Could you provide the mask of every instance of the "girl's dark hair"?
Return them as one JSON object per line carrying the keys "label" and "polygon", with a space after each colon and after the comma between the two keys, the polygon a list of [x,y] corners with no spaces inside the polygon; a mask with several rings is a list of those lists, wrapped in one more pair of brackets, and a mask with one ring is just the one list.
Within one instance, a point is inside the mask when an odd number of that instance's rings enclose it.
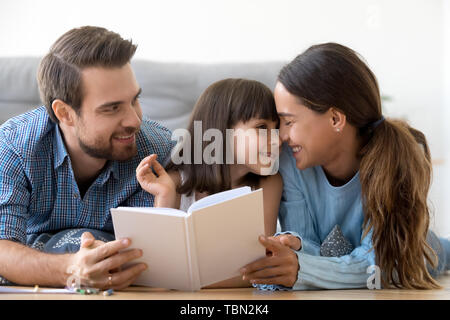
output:
{"label": "girl's dark hair", "polygon": [[381,100],[378,84],[374,75],[358,54],[349,48],[335,43],[326,43],[313,46],[298,56],[281,70],[278,79],[289,92],[297,97],[308,108],[319,113],[325,113],[331,106],[341,110],[346,116],[348,122],[359,130],[359,136],[363,146],[360,152],[360,176],[364,213],[364,236],[373,228],[372,242],[378,265],[382,272],[383,285],[409,288],[421,289],[440,288],[439,284],[432,278],[427,269],[427,263],[436,266],[436,255],[426,240],[430,217],[427,199],[431,178],[430,153],[424,134],[400,120],[387,119],[374,128],[373,123],[382,118]]}
{"label": "girl's dark hair", "polygon": [[[244,79],[237,79],[229,78],[212,83],[201,95],[196,103],[190,119],[188,129],[191,139],[185,143],[190,143],[192,156],[189,163],[175,164],[171,161],[166,167],[167,170],[176,170],[183,172],[184,178],[183,182],[176,191],[181,194],[189,194],[194,191],[206,192],[211,194],[231,189],[231,182],[229,168],[226,164],[226,129],[231,129],[241,121],[245,123],[253,118],[268,119],[279,122],[272,92],[267,86],[257,81]],[[194,121],[201,121],[203,132],[209,129],[218,129],[221,133],[224,141],[222,153],[223,157],[222,163],[204,164],[194,164]],[[259,176],[249,173],[242,182],[254,186],[258,184]],[[202,141],[201,153],[212,142]]]}
{"label": "girl's dark hair", "polygon": [[136,50],[136,46],[130,40],[125,40],[118,34],[101,27],[86,26],[70,30],[64,34],[54,43],[49,52],[41,61],[38,70],[37,78],[39,86],[41,100],[45,105],[50,118],[58,124],[58,120],[53,112],[52,104],[55,99],[60,99],[72,107],[77,114],[81,113],[81,107],[83,95],[81,76],[81,72],[84,68],[91,67],[103,67],[108,68],[121,67],[130,61]]}

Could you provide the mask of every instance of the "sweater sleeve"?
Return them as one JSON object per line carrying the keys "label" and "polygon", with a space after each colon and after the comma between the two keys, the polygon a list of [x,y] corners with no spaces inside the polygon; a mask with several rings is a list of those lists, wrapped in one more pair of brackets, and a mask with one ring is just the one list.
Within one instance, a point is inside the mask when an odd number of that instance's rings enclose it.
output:
{"label": "sweater sleeve", "polygon": [[375,255],[372,246],[371,240],[372,232],[369,232],[361,241],[361,245],[353,250],[350,254],[339,257],[325,257],[316,255],[312,255],[301,251],[296,252],[299,263],[299,270],[297,280],[292,289],[299,290],[312,288],[323,289],[337,289],[360,288],[366,287],[368,279],[372,273],[368,274],[368,269],[371,265],[375,265]]}
{"label": "sweater sleeve", "polygon": [[[282,234],[291,234],[300,238],[302,242],[302,246],[301,250],[295,251],[299,262],[299,270],[296,283],[290,288],[279,285],[264,285],[258,284],[253,286],[261,290],[266,290],[270,291],[277,290],[307,290],[330,289],[346,289],[367,287],[368,280],[372,273],[368,268],[375,264],[375,256],[372,249],[371,238],[372,234],[371,230],[361,241],[361,246],[357,247],[348,255],[337,257],[323,257],[318,254],[314,255],[305,252],[305,242],[309,246],[310,242],[301,238],[296,232],[290,231],[275,233],[275,236]],[[316,247],[317,243],[312,245]]]}

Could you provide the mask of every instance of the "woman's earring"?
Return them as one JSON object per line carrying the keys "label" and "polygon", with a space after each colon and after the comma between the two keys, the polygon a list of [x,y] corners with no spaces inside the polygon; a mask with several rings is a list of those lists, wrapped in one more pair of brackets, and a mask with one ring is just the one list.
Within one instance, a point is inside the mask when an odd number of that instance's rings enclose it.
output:
{"label": "woman's earring", "polygon": [[340,132],[340,128],[337,128],[336,131],[339,132]]}

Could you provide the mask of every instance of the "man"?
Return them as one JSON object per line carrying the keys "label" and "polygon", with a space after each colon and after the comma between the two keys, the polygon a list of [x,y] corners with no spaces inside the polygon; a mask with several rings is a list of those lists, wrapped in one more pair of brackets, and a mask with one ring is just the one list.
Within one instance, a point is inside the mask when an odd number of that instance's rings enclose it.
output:
{"label": "man", "polygon": [[172,145],[170,131],[152,121],[143,120],[139,99],[140,89],[130,65],[136,46],[115,33],[96,27],[82,27],[69,31],[58,39],[41,62],[38,72],[39,89],[44,106],[9,120],[0,127],[0,156],[2,160],[0,167],[0,275],[14,283],[23,285],[64,286],[74,275],[85,285],[100,288],[123,289],[130,285],[147,266],[133,263],[131,267],[121,267],[142,255],[141,249],[123,250],[130,246],[130,239],[114,240],[110,208],[121,206],[153,206],[153,197],[140,188],[135,176],[135,170],[140,161],[149,154],[157,154],[159,159],[165,159],[170,153]]}

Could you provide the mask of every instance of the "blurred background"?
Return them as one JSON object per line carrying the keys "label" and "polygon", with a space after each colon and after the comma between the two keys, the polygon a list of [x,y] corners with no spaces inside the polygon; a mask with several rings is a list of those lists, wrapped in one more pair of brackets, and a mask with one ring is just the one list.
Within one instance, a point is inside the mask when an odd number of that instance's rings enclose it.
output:
{"label": "blurred background", "polygon": [[291,0],[192,0],[188,1],[176,0],[152,1],[130,0],[124,1],[106,0],[53,1],[49,0],[0,0],[0,57],[36,56],[40,57],[46,53],[52,43],[62,34],[72,28],[87,25],[104,26],[139,44],[135,57],[159,62],[189,62],[209,64],[227,62],[252,62],[289,61],[313,44],[331,41],[349,46],[361,54],[377,76],[384,99],[384,112],[387,116],[404,118],[414,127],[424,132],[428,139],[433,159],[434,175],[430,196],[430,204],[433,212],[432,227],[441,236],[450,235],[450,127],[448,123],[450,116],[450,0],[317,0],[313,1]]}

